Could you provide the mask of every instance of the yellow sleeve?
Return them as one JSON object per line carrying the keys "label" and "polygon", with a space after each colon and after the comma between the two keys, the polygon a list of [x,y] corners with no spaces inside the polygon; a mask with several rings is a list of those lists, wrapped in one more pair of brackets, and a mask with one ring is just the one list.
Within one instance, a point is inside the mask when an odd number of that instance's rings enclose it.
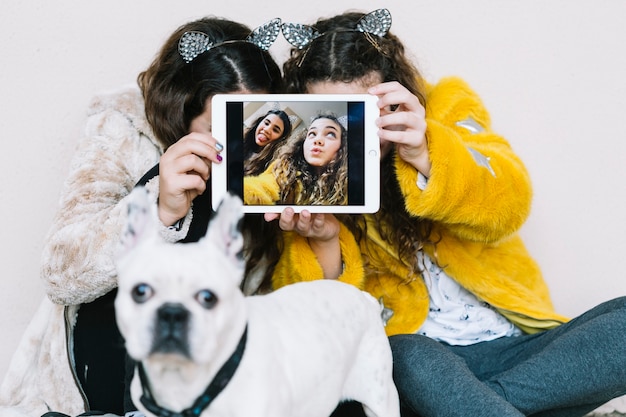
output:
{"label": "yellow sleeve", "polygon": [[460,238],[483,242],[493,242],[513,234],[522,226],[529,214],[532,196],[530,178],[523,164],[505,139],[491,131],[489,116],[480,99],[463,81],[457,78],[450,78],[442,81],[429,91],[426,112],[428,148],[432,165],[430,177],[423,191],[417,187],[417,170],[399,158],[395,161],[401,190],[405,196],[407,210],[412,214],[438,222]]}
{"label": "yellow sleeve", "polygon": [[[323,270],[309,244],[307,239],[294,232],[286,232],[284,240],[284,248],[280,259],[276,266],[272,279],[272,288],[277,289],[286,285],[302,281],[311,281],[323,278]],[[359,288],[363,288],[364,282],[364,272],[360,249],[352,234],[344,225],[340,224],[339,236],[344,270],[337,280],[354,285]]]}
{"label": "yellow sleeve", "polygon": [[244,204],[251,205],[269,205],[274,204],[279,200],[280,192],[279,186],[274,175],[273,170],[274,164],[271,164],[267,169],[267,170],[257,176],[246,176],[243,180],[243,184]]}

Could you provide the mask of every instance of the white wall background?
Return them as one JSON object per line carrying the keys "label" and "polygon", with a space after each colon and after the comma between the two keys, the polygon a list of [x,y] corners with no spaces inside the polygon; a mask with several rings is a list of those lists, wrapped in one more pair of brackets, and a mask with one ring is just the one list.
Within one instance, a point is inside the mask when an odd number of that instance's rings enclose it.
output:
{"label": "white wall background", "polygon": [[[242,0],[238,1],[104,0],[4,1],[0,7],[0,218],[2,222],[0,245],[2,272],[0,276],[0,378],[3,374],[23,331],[44,293],[37,273],[44,236],[51,222],[73,150],[81,133],[87,101],[94,93],[130,82],[147,65],[168,34],[184,22],[209,14],[233,18],[254,27],[279,15],[286,21],[311,23],[319,16],[327,16],[356,7],[367,11],[386,6],[393,15],[392,31],[402,38],[430,82],[448,75],[461,75],[481,94],[491,113],[495,129],[503,134],[526,162],[534,181],[535,195],[531,217],[522,231],[530,250],[541,264],[559,312],[574,316],[603,301],[626,293],[626,284],[622,264],[626,251],[626,64],[626,2],[619,0],[424,0],[408,2],[404,0],[320,0],[304,2]],[[288,46],[281,38],[270,50],[282,63]]]}

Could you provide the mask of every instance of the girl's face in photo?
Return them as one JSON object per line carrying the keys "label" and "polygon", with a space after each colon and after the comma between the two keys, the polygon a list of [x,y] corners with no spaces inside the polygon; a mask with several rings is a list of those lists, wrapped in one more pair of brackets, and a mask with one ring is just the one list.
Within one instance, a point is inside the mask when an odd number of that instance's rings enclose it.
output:
{"label": "girl's face in photo", "polygon": [[330,163],[336,155],[341,145],[341,126],[333,120],[325,118],[318,118],[310,124],[303,146],[303,151],[305,159],[311,166],[318,167],[324,167]]}
{"label": "girl's face in photo", "polygon": [[[366,94],[368,89],[382,82],[381,74],[373,73],[351,82],[321,81],[307,84],[306,92],[312,94]],[[385,156],[393,147],[393,143],[385,140],[380,140],[381,150],[381,156]],[[385,113],[385,109],[381,109],[381,115]]]}
{"label": "girl's face in photo", "polygon": [[268,114],[258,125],[255,132],[255,141],[257,145],[262,147],[282,137],[284,130],[284,124],[281,118],[275,114]]}

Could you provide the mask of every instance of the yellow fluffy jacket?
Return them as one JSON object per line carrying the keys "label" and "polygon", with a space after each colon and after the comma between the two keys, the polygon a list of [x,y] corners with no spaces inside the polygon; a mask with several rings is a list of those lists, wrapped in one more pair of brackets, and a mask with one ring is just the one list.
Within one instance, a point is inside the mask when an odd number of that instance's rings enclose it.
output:
{"label": "yellow fluffy jacket", "polygon": [[[398,180],[408,212],[418,217],[432,220],[434,224],[431,240],[437,242],[435,247],[423,249],[447,274],[480,299],[488,303],[526,332],[530,333],[555,327],[568,320],[554,311],[547,286],[537,265],[529,254],[517,233],[529,214],[532,195],[530,179],[524,166],[505,139],[491,131],[490,118],[480,99],[460,78],[447,78],[428,88],[426,109],[427,137],[432,166],[430,178],[423,190],[417,186],[418,174],[415,168],[396,157],[395,162]],[[411,277],[411,267],[399,259],[395,246],[383,240],[375,229],[373,215],[368,215],[367,236],[359,243],[343,224],[340,233],[341,248],[345,269],[339,279],[367,290],[394,313],[386,325],[388,335],[416,332],[427,317],[429,305],[427,290],[421,276]],[[294,282],[322,279],[322,270],[305,238],[292,233],[286,236],[285,251],[274,272],[272,283],[275,289]],[[363,265],[363,259],[368,259],[367,274]]]}

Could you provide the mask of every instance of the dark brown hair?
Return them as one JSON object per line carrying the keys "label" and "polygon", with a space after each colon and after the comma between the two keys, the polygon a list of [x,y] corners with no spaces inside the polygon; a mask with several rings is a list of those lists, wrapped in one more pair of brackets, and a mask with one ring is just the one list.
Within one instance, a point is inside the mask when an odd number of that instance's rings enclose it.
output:
{"label": "dark brown hair", "polygon": [[[396,81],[403,85],[425,105],[425,83],[418,70],[408,57],[402,42],[394,35],[388,32],[384,37],[370,36],[355,30],[357,23],[365,14],[361,12],[348,12],[329,18],[319,19],[313,26],[321,35],[301,50],[293,48],[290,53],[290,58],[284,63],[283,68],[287,91],[294,93],[304,93],[313,82],[341,82],[348,83],[378,75],[383,82]],[[405,203],[396,176],[394,161],[396,152],[390,152],[381,161],[381,207],[376,216],[376,226],[381,236],[396,249],[403,260],[413,267],[414,272],[420,271],[416,255],[417,251],[425,244],[430,243],[429,237],[432,227],[431,222],[410,215],[405,208]],[[360,216],[338,216],[353,232],[360,241],[366,234],[364,219]]]}
{"label": "dark brown hair", "polygon": [[383,37],[374,37],[376,46],[362,33],[355,30],[357,22],[365,15],[360,12],[347,12],[331,18],[319,20],[312,26],[322,34],[303,49],[292,48],[289,59],[283,65],[287,92],[296,93],[306,92],[308,84],[325,81],[348,83],[375,73],[381,74],[383,82],[397,81],[418,97],[424,105],[423,80],[418,70],[406,55],[404,45],[395,35],[388,33]]}
{"label": "dark brown hair", "polygon": [[280,204],[315,205],[340,205],[347,204],[348,195],[347,190],[348,178],[347,131],[335,114],[322,112],[313,117],[309,125],[319,119],[328,119],[335,123],[340,129],[340,146],[332,160],[318,172],[311,167],[304,154],[304,146],[309,130],[304,130],[298,135],[290,140],[281,150],[281,154],[274,167],[274,174],[280,189]]}
{"label": "dark brown hair", "polygon": [[[287,138],[291,135],[292,129],[292,125],[288,115],[285,111],[278,109],[273,109],[268,111],[265,115],[260,116],[244,134],[244,175],[258,175],[266,170],[275,157],[279,149],[284,143]],[[264,146],[260,146],[256,144],[255,137],[256,130],[260,123],[270,114],[276,115],[282,120],[284,128],[280,137]]]}
{"label": "dark brown hair", "polygon": [[[182,25],[167,40],[149,67],[137,77],[145,102],[146,116],[159,142],[166,149],[189,132],[189,127],[192,120],[204,111],[206,100],[216,94],[233,92],[243,90],[272,93],[281,92],[282,80],[279,67],[268,52],[251,43],[244,41],[252,30],[243,24],[216,17],[207,17]],[[178,43],[183,34],[189,31],[197,31],[208,35],[216,45],[208,51],[200,54],[187,64],[178,52]],[[226,42],[240,39],[242,42]]]}

